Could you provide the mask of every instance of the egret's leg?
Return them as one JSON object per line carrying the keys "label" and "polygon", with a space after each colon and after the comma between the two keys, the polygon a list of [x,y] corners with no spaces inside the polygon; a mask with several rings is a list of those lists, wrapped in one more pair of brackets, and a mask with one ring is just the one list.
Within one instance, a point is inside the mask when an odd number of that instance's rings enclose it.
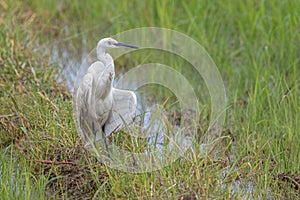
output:
{"label": "egret's leg", "polygon": [[[105,146],[105,148],[106,152],[109,152],[109,148],[107,142],[106,136],[104,131],[105,129],[105,125],[103,125],[102,128],[102,135]],[[111,158],[109,153],[108,153],[108,157]]]}

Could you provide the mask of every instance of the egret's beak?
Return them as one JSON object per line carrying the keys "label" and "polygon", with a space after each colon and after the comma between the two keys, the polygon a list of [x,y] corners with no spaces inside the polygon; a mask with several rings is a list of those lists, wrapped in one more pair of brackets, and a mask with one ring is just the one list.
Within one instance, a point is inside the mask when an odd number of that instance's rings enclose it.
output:
{"label": "egret's beak", "polygon": [[115,46],[125,47],[129,48],[138,49],[139,47],[132,45],[122,43],[118,42],[120,43],[116,43]]}

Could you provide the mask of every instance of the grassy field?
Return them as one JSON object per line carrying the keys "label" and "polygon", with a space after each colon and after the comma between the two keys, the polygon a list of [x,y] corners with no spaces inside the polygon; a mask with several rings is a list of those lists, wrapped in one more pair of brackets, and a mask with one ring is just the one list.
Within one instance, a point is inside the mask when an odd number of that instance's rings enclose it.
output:
{"label": "grassy field", "polygon": [[[167,199],[295,199],[300,198],[300,28],[300,2],[296,0],[292,1],[270,0],[264,1],[169,1],[46,1],[28,0],[22,1],[0,0],[0,152],[0,199],[112,199],[116,198]],[[100,163],[84,148],[76,129],[73,117],[73,103],[71,95],[64,84],[56,81],[60,62],[66,63],[69,58],[63,57],[64,50],[76,61],[80,62],[83,51],[90,51],[99,39],[133,28],[151,26],[169,28],[187,34],[204,46],[217,65],[225,84],[228,101],[228,107],[226,120],[222,135],[226,137],[203,158],[190,149],[183,158],[158,171],[140,174],[133,174],[111,169]],[[200,121],[204,128],[209,116],[209,108],[201,116]],[[121,59],[118,64],[123,67],[116,68],[117,73],[127,70]],[[53,56],[53,45],[58,48],[59,60]]]}

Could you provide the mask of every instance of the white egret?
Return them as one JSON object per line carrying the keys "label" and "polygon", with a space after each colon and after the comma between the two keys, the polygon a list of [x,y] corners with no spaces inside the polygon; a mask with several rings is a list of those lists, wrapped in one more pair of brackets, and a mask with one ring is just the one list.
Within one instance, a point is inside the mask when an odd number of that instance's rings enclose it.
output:
{"label": "white egret", "polygon": [[83,77],[76,92],[76,108],[78,121],[83,137],[87,143],[86,146],[90,145],[92,141],[98,141],[106,137],[121,128],[124,123],[129,124],[133,119],[135,115],[137,101],[136,100],[136,96],[134,92],[125,90],[120,90],[113,87],[113,83],[115,75],[115,70],[113,58],[105,51],[108,49],[124,47],[137,49],[138,47],[131,45],[121,43],[111,38],[104,38],[99,41],[97,45],[97,55],[98,61],[95,62],[88,68],[87,72]]}

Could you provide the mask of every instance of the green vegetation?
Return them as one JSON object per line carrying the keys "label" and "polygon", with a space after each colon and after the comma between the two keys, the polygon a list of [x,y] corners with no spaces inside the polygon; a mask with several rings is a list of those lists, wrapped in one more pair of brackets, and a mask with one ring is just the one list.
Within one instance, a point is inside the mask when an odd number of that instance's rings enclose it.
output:
{"label": "green vegetation", "polygon": [[[263,1],[156,1],[51,1],[41,0],[9,1],[0,0],[0,152],[0,199],[28,199],[111,198],[202,199],[268,199],[293,199],[300,198],[300,72],[300,2],[275,0]],[[53,43],[59,45],[60,52],[67,51],[80,61],[82,46],[82,37],[87,38],[87,52],[95,46],[98,39],[115,34],[128,29],[147,26],[165,27],[185,33],[203,45],[218,67],[225,83],[229,106],[223,133],[226,137],[203,158],[198,157],[196,152],[189,150],[184,157],[167,167],[151,173],[131,174],[111,169],[96,161],[94,157],[84,149],[73,119],[73,102],[70,94],[64,85],[55,81],[55,76],[58,72],[58,63],[53,62],[51,52]],[[207,109],[200,118],[204,128],[209,116]],[[117,73],[127,69],[121,58]]]}

